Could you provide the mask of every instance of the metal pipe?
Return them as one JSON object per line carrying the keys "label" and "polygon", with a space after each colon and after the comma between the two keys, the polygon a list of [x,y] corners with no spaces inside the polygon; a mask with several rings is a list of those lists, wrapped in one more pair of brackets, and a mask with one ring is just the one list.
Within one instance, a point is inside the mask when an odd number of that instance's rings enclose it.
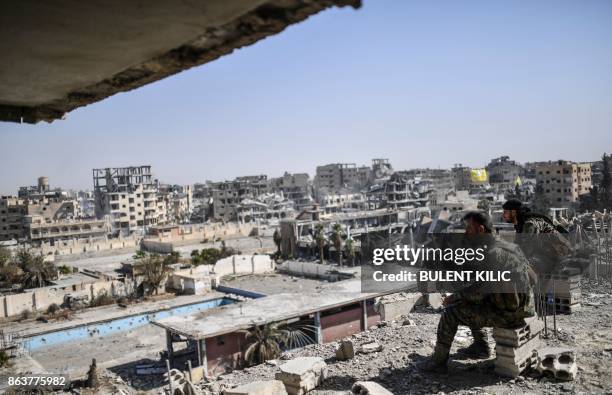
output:
{"label": "metal pipe", "polygon": [[166,363],[168,382],[170,394],[174,394],[173,387],[171,373],[170,363],[169,359],[166,359]]}
{"label": "metal pipe", "polygon": [[546,339],[548,336],[547,319],[548,301],[548,294],[546,294],[544,300],[544,335]]}
{"label": "metal pipe", "polygon": [[553,304],[553,320],[554,336],[557,337],[557,333],[556,316],[557,305],[556,300],[555,281],[555,279],[553,275],[552,278],[552,284]]}

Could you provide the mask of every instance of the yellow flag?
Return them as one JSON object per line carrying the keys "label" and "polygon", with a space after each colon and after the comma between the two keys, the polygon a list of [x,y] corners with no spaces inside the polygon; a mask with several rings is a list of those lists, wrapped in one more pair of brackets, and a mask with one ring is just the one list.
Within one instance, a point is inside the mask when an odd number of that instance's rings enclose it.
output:
{"label": "yellow flag", "polygon": [[471,169],[470,172],[470,177],[472,182],[486,182],[487,180],[487,173],[485,169]]}
{"label": "yellow flag", "polygon": [[522,184],[522,182],[520,176],[517,176],[517,177],[515,181],[515,185],[521,186]]}

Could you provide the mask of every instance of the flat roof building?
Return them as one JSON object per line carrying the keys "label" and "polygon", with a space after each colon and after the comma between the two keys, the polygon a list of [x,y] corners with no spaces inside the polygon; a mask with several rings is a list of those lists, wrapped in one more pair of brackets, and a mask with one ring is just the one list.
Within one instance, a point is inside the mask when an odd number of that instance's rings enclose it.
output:
{"label": "flat roof building", "polygon": [[589,193],[592,187],[592,180],[591,167],[590,163],[578,163],[562,160],[541,163],[536,166],[536,183],[541,188],[542,192],[552,205],[563,207],[570,206],[578,201],[580,196]]}

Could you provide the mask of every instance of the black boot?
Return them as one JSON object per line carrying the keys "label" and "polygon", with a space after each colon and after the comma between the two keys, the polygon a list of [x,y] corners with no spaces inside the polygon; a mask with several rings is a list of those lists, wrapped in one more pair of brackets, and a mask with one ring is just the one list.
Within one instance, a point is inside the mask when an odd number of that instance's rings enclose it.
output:
{"label": "black boot", "polygon": [[424,361],[418,366],[421,371],[435,373],[444,374],[448,373],[448,365],[447,365],[449,353],[450,352],[449,348],[436,344],[435,348],[434,353],[428,360]]}
{"label": "black boot", "polygon": [[487,359],[491,357],[492,353],[490,348],[486,340],[482,339],[475,339],[471,345],[457,350],[457,352],[471,358],[482,359]]}

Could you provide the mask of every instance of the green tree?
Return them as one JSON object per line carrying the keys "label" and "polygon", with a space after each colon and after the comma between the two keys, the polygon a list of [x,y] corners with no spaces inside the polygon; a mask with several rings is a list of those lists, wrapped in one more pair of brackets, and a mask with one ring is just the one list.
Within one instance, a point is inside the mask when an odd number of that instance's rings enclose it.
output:
{"label": "green tree", "polygon": [[23,272],[20,281],[24,288],[34,288],[43,287],[47,285],[58,277],[58,271],[54,264],[50,262],[45,262],[43,254],[35,255],[25,248],[18,251],[16,255],[17,264]]}
{"label": "green tree", "polygon": [[0,245],[0,288],[10,288],[12,285],[21,283],[19,282],[23,274],[21,268],[12,262],[12,257],[10,251],[6,248]]}
{"label": "green tree", "polygon": [[191,257],[191,263],[196,266],[200,264],[201,264],[201,260],[200,251],[196,249],[195,249],[193,250],[192,250],[190,255]]}
{"label": "green tree", "polygon": [[2,267],[6,265],[10,262],[11,258],[11,254],[9,250],[3,246],[0,246],[0,267]]}
{"label": "green tree", "polygon": [[165,265],[162,257],[156,254],[146,254],[148,255],[141,259],[138,268],[144,279],[145,284],[149,285],[148,294],[154,293],[158,295],[158,289],[167,277],[169,270],[167,266]]}
{"label": "green tree", "polygon": [[318,223],[315,227],[314,239],[316,244],[319,249],[320,259],[321,263],[323,264],[325,263],[324,258],[324,250],[326,242],[326,240],[324,230],[324,226],[322,223]]}
{"label": "green tree", "polygon": [[167,265],[178,263],[180,259],[180,253],[176,251],[172,251],[172,252],[164,257],[164,264]]}
{"label": "green tree", "polygon": [[342,252],[343,240],[344,232],[343,234],[342,224],[337,223],[332,226],[331,240],[337,253],[337,259],[340,266],[342,266]]}
{"label": "green tree", "polygon": [[345,242],[345,247],[344,249],[347,256],[350,260],[352,266],[355,266],[355,261],[356,253],[355,248],[354,241],[352,238],[348,238]]}
{"label": "green tree", "polygon": [[146,252],[142,250],[139,250],[135,252],[135,253],[132,257],[132,259],[136,260],[141,259],[147,256]]}

